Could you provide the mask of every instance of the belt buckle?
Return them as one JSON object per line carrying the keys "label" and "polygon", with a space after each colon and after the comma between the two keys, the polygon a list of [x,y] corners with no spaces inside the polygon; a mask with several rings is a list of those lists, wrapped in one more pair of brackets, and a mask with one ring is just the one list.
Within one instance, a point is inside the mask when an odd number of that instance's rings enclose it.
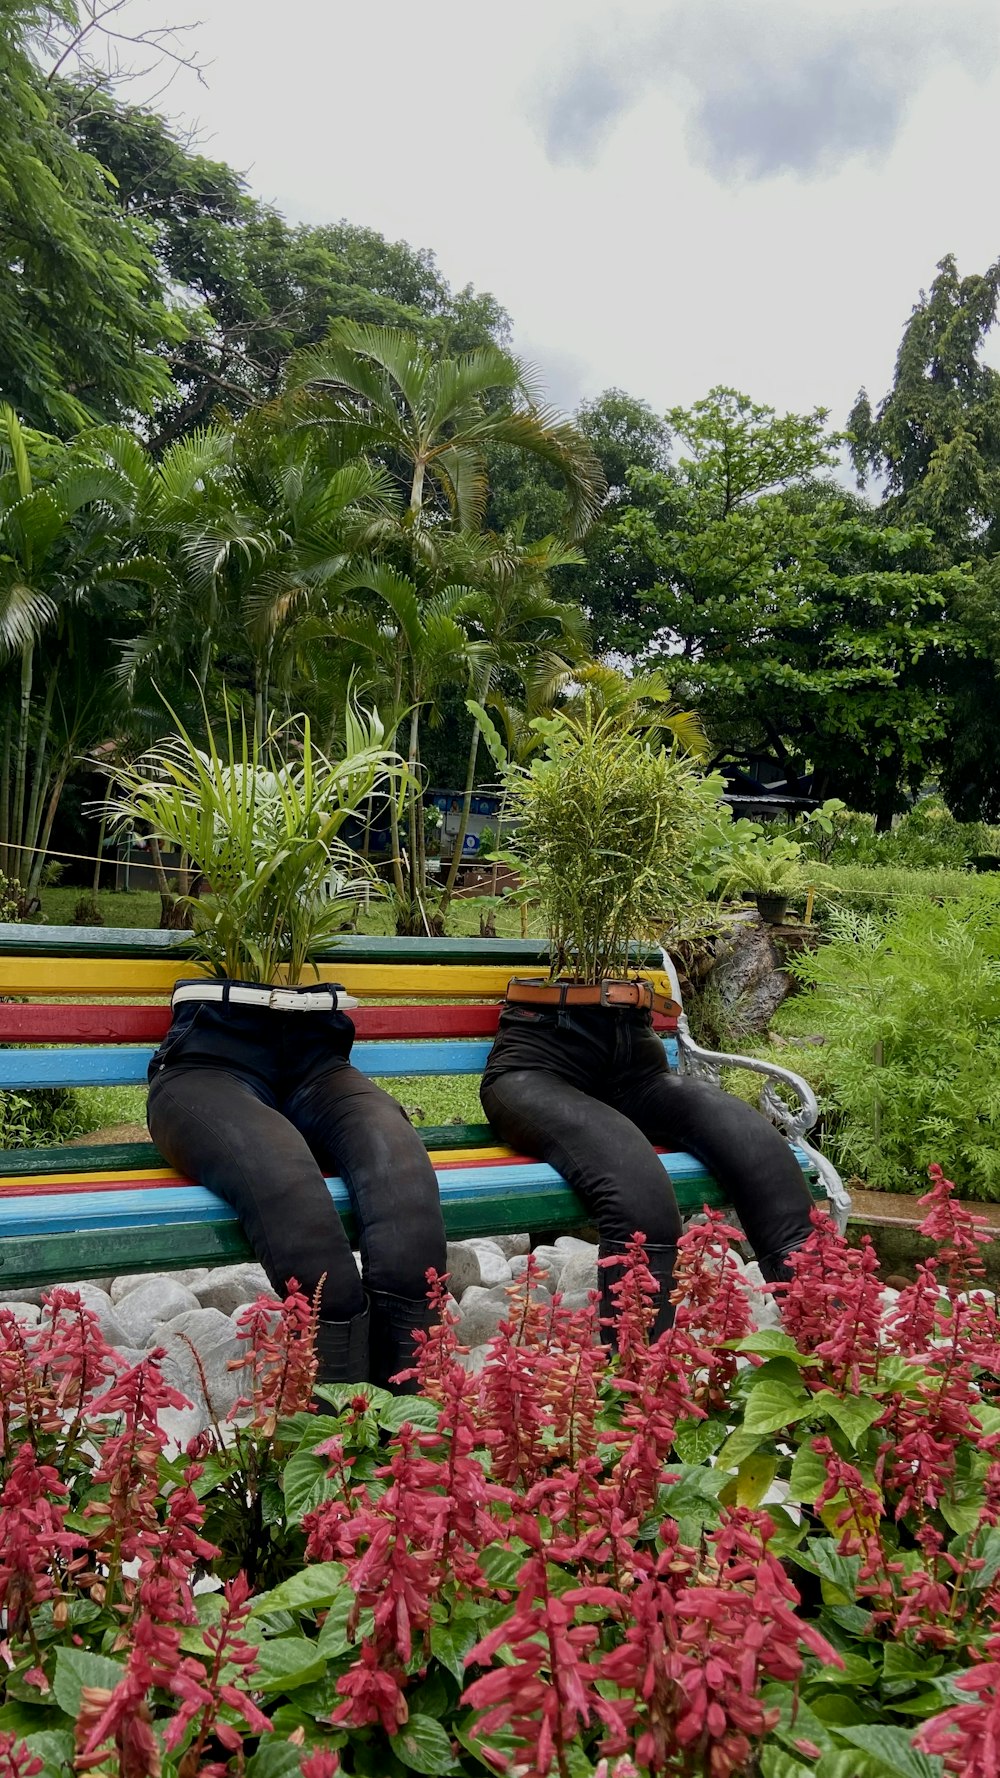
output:
{"label": "belt buckle", "polygon": [[603,981],[600,985],[600,1003],[602,1007],[620,1008],[625,1007],[646,1008],[652,1005],[652,991],[648,982],[621,982]]}
{"label": "belt buckle", "polygon": [[269,1009],[291,1011],[301,1007],[302,1002],[292,989],[274,988],[270,992],[268,1003]]}

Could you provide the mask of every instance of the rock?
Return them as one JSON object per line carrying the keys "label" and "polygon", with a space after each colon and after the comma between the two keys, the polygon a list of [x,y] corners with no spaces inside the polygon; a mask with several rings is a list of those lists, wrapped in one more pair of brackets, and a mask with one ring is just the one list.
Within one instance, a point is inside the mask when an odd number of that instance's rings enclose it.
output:
{"label": "rock", "polygon": [[489,1354],[489,1344],[483,1343],[478,1345],[471,1347],[468,1353],[461,1356],[460,1361],[466,1370],[474,1374],[481,1372],[485,1367]]}
{"label": "rock", "polygon": [[555,1243],[556,1250],[571,1255],[579,1252],[596,1255],[597,1251],[597,1243],[573,1236],[559,1236]]}
{"label": "rock", "polygon": [[116,1303],[125,1295],[138,1288],[153,1276],[169,1276],[176,1283],[190,1289],[196,1284],[209,1276],[209,1267],[196,1267],[172,1271],[168,1274],[156,1274],[146,1273],[122,1275],[111,1280],[109,1284],[109,1292],[112,1302]]}
{"label": "rock", "polygon": [[733,1030],[755,1033],[766,1030],[775,1011],[792,990],[792,980],[788,972],[782,969],[770,930],[757,914],[739,915],[718,942],[709,982],[725,1010]]}
{"label": "rock", "polygon": [[206,1429],[210,1423],[210,1417],[207,1409],[203,1404],[193,1403],[184,1409],[166,1408],[160,1410],[158,1422],[167,1439],[163,1454],[169,1459],[184,1451],[190,1439]]}
{"label": "rock", "polygon": [[533,1248],[533,1259],[549,1273],[553,1288],[559,1288],[562,1272],[569,1260],[570,1256],[566,1249],[555,1246],[543,1245]]}
{"label": "rock", "polygon": [[28,1288],[0,1292],[0,1306],[19,1304],[33,1304],[38,1307],[41,1303],[42,1288]]}
{"label": "rock", "polygon": [[502,1321],[508,1318],[511,1303],[504,1290],[499,1287],[488,1288],[472,1286],[464,1294],[460,1307],[460,1316],[456,1331],[460,1343],[472,1347],[485,1344],[493,1337]]}
{"label": "rock", "polygon": [[475,1240],[465,1244],[473,1249],[478,1259],[483,1285],[510,1284],[512,1276],[509,1260],[492,1240]]}
{"label": "rock", "polygon": [[526,1255],[530,1250],[530,1237],[529,1233],[500,1235],[492,1238],[493,1242],[508,1259],[517,1256]]}
{"label": "rock", "polygon": [[479,1287],[484,1281],[482,1275],[479,1255],[474,1247],[467,1243],[462,1242],[447,1244],[447,1268],[450,1289],[453,1295],[460,1299],[466,1290],[473,1286]]}
{"label": "rock", "polygon": [[522,1277],[527,1269],[529,1256],[525,1254],[512,1256],[509,1263],[512,1279],[515,1282]]}
{"label": "rock", "polygon": [[15,1300],[7,1303],[6,1306],[19,1324],[28,1328],[37,1326],[41,1319],[41,1308],[36,1304],[22,1300]]}
{"label": "rock", "polygon": [[559,1281],[559,1291],[565,1295],[599,1289],[599,1278],[596,1247],[588,1253],[577,1253],[572,1255],[562,1270]]}
{"label": "rock", "polygon": [[[230,1315],[254,1301],[264,1293],[278,1300],[261,1269],[255,1265],[241,1264],[235,1266],[216,1268],[193,1287],[195,1296],[203,1307],[217,1309],[224,1315]],[[259,1281],[262,1276],[264,1280],[263,1287]]]}
{"label": "rock", "polygon": [[158,1323],[169,1321],[172,1317],[202,1307],[192,1291],[174,1282],[168,1275],[154,1274],[135,1289],[120,1298],[115,1307],[118,1321],[124,1331],[123,1338],[125,1342],[135,1346],[155,1344],[153,1333]]}
{"label": "rock", "polygon": [[64,1282],[57,1285],[49,1285],[43,1288],[47,1291],[57,1288],[78,1292],[82,1294],[89,1290],[97,1290],[109,1295],[111,1285],[113,1281],[111,1277],[103,1276],[80,1280]]}
{"label": "rock", "polygon": [[246,1342],[238,1340],[234,1321],[215,1308],[196,1308],[175,1316],[159,1330],[159,1342],[167,1352],[162,1362],[163,1376],[199,1408],[209,1406],[215,1418],[224,1419],[244,1390],[242,1373],[228,1369],[230,1362],[246,1356]]}
{"label": "rock", "polygon": [[591,1293],[586,1290],[578,1290],[567,1292],[562,1295],[562,1306],[569,1310],[578,1310],[586,1308],[591,1305]]}
{"label": "rock", "polygon": [[120,1321],[108,1293],[91,1281],[82,1281],[69,1287],[79,1295],[84,1306],[96,1316],[101,1334],[107,1344],[116,1347],[129,1343],[129,1332]]}

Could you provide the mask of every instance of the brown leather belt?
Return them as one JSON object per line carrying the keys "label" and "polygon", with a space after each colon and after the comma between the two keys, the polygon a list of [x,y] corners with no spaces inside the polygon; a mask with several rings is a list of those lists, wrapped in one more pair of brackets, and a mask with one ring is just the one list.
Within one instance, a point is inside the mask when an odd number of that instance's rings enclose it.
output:
{"label": "brown leather belt", "polygon": [[580,1006],[614,1008],[635,1008],[654,1011],[669,1017],[678,1018],[682,1011],[681,1006],[672,999],[657,992],[650,981],[606,980],[593,986],[567,983],[547,983],[537,978],[512,978],[508,984],[505,996],[507,1003],[558,1008]]}

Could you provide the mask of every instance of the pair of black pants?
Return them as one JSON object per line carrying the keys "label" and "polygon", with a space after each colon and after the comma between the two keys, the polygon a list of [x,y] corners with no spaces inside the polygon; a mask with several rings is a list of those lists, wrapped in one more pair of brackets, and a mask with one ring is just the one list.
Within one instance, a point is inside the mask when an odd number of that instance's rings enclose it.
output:
{"label": "pair of black pants", "polygon": [[[176,1007],[169,1033],[149,1065],[148,1123],[154,1142],[171,1165],[224,1198],[235,1209],[256,1256],[279,1295],[293,1277],[310,1298],[322,1279],[320,1315],[340,1322],[362,1312],[368,1291],[374,1320],[399,1300],[408,1305],[426,1299],[426,1269],[446,1270],[445,1237],[436,1178],[426,1152],[400,1104],[349,1064],[355,1026],[344,1012],[285,1012],[234,1003],[184,1002]],[[361,1277],[323,1176],[340,1174],[347,1185],[360,1230]]]}
{"label": "pair of black pants", "polygon": [[766,1275],[780,1276],[780,1260],[803,1242],[810,1231],[811,1198],[798,1164],[781,1134],[760,1112],[709,1082],[672,1073],[648,1011],[598,1008],[539,1009],[513,1005],[505,1008],[483,1078],[481,1099],[493,1129],[504,1142],[551,1164],[582,1197],[608,1250],[642,1231],[651,1247],[674,1247],[682,1228],[673,1188],[653,1146],[692,1154],[707,1167],[732,1204]]}

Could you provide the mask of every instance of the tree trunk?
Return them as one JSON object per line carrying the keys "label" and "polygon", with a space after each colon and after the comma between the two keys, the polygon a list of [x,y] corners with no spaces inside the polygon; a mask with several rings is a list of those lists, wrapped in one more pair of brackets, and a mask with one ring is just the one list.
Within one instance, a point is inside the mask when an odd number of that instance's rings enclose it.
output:
{"label": "tree trunk", "polygon": [[72,763],[72,756],[68,754],[56,774],[49,797],[35,865],[27,887],[29,900],[37,893],[43,862],[48,850],[54,822]]}
{"label": "tree trunk", "polygon": [[[464,844],[470,817],[481,732],[478,720],[476,719],[470,744],[465,785],[463,796],[459,829],[454,841],[454,850],[445,887],[442,909],[444,913],[450,904],[463,854]],[[492,678],[492,666],[486,666],[477,701],[483,706],[488,695]]]}
{"label": "tree trunk", "polygon": [[0,759],[0,869],[7,878],[12,874],[11,855],[9,850],[11,810],[11,751],[13,716],[11,707],[8,703],[5,716],[2,755]]}
{"label": "tree trunk", "polygon": [[21,660],[19,720],[16,750],[13,820],[10,841],[20,862],[21,858],[20,849],[23,837],[30,706],[33,671],[33,645],[29,645],[22,653]]}
{"label": "tree trunk", "polygon": [[416,898],[421,892],[422,886],[419,873],[419,862],[417,816],[417,800],[419,785],[417,774],[417,766],[419,739],[419,704],[415,701],[411,710],[407,763],[409,775],[407,790],[408,798],[408,824],[410,867],[410,883],[411,897]]}
{"label": "tree trunk", "polygon": [[43,860],[39,859],[36,873],[34,848],[38,839],[42,816],[42,807],[49,776],[45,765],[56,682],[55,671],[50,674],[44,703],[32,777],[32,784],[24,835],[24,843],[29,849],[27,856],[31,864],[31,879],[39,877]]}

